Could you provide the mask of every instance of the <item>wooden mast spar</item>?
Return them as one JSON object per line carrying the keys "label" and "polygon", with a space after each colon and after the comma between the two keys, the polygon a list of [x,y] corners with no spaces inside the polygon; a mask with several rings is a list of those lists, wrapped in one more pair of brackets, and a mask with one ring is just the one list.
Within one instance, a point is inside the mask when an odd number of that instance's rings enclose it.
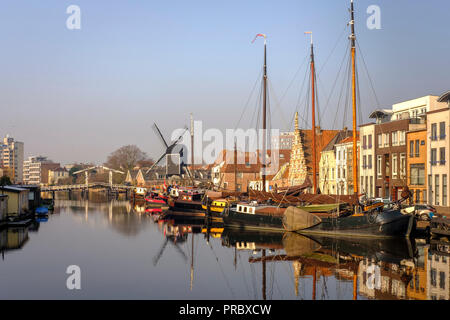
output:
{"label": "wooden mast spar", "polygon": [[350,11],[351,17],[350,23],[351,29],[351,34],[349,38],[351,42],[351,47],[352,69],[352,99],[353,121],[353,176],[354,194],[358,194],[359,190],[358,185],[358,174],[357,151],[357,131],[356,108],[356,63],[355,59],[356,51],[355,43],[356,41],[354,21],[354,11],[353,0],[351,0],[351,7]]}
{"label": "wooden mast spar", "polygon": [[309,31],[304,34],[309,34],[311,38],[311,59],[310,63],[311,73],[311,85],[312,107],[312,161],[313,189],[313,193],[316,194],[317,192],[317,166],[316,161],[317,161],[316,138],[315,112],[315,68],[314,59],[313,40],[312,33],[313,32]]}
{"label": "wooden mast spar", "polygon": [[264,68],[263,81],[263,138],[262,167],[263,171],[262,172],[262,177],[263,185],[262,190],[266,192],[266,114],[267,82],[267,73],[266,52],[266,35],[262,35],[264,36],[264,65],[263,70]]}

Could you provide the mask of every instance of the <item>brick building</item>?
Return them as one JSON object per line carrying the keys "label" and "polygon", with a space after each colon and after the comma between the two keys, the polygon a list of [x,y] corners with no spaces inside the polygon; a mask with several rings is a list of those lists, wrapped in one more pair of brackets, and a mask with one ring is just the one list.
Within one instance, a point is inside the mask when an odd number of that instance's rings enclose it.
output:
{"label": "brick building", "polygon": [[427,169],[427,133],[426,128],[407,132],[407,168],[408,186],[413,195],[414,203],[427,203],[427,193],[426,189],[427,183],[427,179],[426,175]]}

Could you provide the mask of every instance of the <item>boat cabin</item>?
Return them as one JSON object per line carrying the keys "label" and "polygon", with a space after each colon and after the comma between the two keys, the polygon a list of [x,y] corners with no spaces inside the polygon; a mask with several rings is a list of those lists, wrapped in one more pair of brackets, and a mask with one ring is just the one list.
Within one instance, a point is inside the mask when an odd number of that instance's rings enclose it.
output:
{"label": "boat cabin", "polygon": [[252,204],[237,204],[236,211],[236,212],[241,213],[251,214],[255,214],[256,208],[256,206]]}
{"label": "boat cabin", "polygon": [[179,197],[180,200],[189,201],[201,201],[202,199],[203,194],[197,193],[182,193]]}

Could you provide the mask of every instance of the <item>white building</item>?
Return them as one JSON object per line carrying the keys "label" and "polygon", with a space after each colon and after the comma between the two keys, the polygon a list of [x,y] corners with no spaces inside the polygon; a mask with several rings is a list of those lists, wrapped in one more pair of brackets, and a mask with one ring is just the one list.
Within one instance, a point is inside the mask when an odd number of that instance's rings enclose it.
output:
{"label": "white building", "polygon": [[392,114],[391,119],[392,121],[397,120],[405,119],[424,118],[429,110],[430,112],[430,107],[434,107],[437,103],[438,96],[427,95],[427,96],[422,97],[402,102],[395,104],[393,104],[392,109]]}
{"label": "white building", "polygon": [[[429,273],[427,280],[427,298],[430,300],[450,300],[450,257],[444,253],[437,252],[431,252],[429,251],[427,259],[427,269]],[[449,250],[448,245],[439,245],[443,247],[446,247],[444,252],[448,252]]]}
{"label": "white building", "polygon": [[336,152],[336,190],[338,195],[346,195],[348,186],[347,183],[348,179],[347,164],[347,145],[343,143],[335,144]]}
{"label": "white building", "polygon": [[32,156],[23,162],[23,182],[26,184],[40,185],[41,184],[47,184],[49,176],[48,171],[50,170],[59,168],[60,164],[47,159],[47,157],[39,156]]}
{"label": "white building", "polygon": [[360,140],[359,142],[361,147],[360,154],[359,172],[360,176],[360,188],[361,192],[366,192],[367,197],[371,198],[375,196],[375,140],[375,126],[374,122],[369,124],[361,125],[360,128]]}
{"label": "white building", "polygon": [[292,148],[293,143],[294,139],[294,133],[292,132],[283,132],[278,136],[272,136],[271,139],[271,149],[287,150],[291,150]]}
{"label": "white building", "polygon": [[3,143],[0,143],[0,167],[3,167],[11,169],[14,182],[19,183],[23,182],[23,171],[24,149],[24,143],[22,142],[16,141],[8,135],[3,139]]}

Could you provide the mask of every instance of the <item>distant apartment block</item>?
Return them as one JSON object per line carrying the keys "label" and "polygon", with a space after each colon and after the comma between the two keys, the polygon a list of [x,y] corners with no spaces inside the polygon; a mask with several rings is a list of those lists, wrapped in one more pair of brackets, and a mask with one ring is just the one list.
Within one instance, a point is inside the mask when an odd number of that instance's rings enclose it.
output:
{"label": "distant apartment block", "polygon": [[24,171],[24,183],[27,184],[36,184],[34,185],[48,184],[49,176],[49,170],[55,170],[61,167],[59,163],[55,163],[46,157],[40,156],[32,156],[25,160],[23,165]]}
{"label": "distant apartment block", "polygon": [[23,182],[23,172],[24,150],[24,142],[15,141],[11,136],[7,135],[0,144],[0,168],[4,168],[3,172],[7,172],[10,177],[15,183],[19,183]]}
{"label": "distant apartment block", "polygon": [[274,149],[287,150],[291,150],[295,136],[296,135],[292,132],[283,132],[278,136],[273,136],[271,139],[271,148]]}

